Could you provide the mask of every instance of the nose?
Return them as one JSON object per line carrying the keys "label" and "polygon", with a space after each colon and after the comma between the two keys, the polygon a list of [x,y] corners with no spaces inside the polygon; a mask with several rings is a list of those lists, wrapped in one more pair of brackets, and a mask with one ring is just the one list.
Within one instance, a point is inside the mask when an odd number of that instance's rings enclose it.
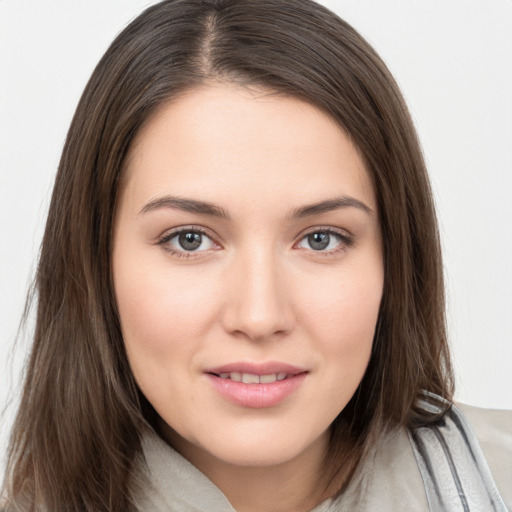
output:
{"label": "nose", "polygon": [[290,288],[287,284],[286,273],[276,256],[270,251],[261,248],[235,258],[227,273],[226,279],[228,291],[223,314],[224,327],[230,334],[255,341],[261,341],[278,338],[286,335],[293,329],[294,321],[293,309],[291,305]]}

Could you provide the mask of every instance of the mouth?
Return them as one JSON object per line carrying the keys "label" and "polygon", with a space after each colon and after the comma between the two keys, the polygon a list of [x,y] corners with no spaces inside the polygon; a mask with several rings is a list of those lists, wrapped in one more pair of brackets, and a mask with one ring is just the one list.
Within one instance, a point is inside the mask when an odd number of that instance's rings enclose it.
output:
{"label": "mouth", "polygon": [[283,372],[276,373],[272,373],[260,375],[252,373],[232,372],[223,372],[218,374],[212,373],[211,374],[222,379],[228,379],[237,382],[241,382],[245,384],[269,384],[277,381],[281,381],[292,376],[288,374]]}
{"label": "mouth", "polygon": [[267,384],[288,379],[308,371],[304,368],[280,362],[257,363],[243,362],[234,362],[206,370],[206,373],[213,375],[221,379],[228,379],[237,382],[241,382],[245,384]]}
{"label": "mouth", "polygon": [[309,372],[301,368],[280,363],[273,363],[261,365],[242,363],[235,363],[204,371],[216,391],[225,399],[238,406],[253,408],[261,408],[275,406],[282,402],[300,388]]}

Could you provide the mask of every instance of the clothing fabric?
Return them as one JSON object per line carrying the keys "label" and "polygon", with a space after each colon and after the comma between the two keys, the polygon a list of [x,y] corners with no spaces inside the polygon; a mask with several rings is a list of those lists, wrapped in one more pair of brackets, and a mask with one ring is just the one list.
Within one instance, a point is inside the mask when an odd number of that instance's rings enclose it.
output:
{"label": "clothing fabric", "polygon": [[451,407],[440,421],[429,427],[421,427],[409,432],[414,454],[422,477],[430,510],[443,510],[467,512],[474,510],[484,510],[490,512],[508,512],[497,488],[484,455],[464,416],[456,407]]}
{"label": "clothing fabric", "polygon": [[[356,471],[344,492],[339,496],[321,503],[311,512],[441,512],[498,512],[512,511],[512,411],[488,410],[460,405],[453,408],[435,425],[411,431],[398,429],[383,436],[371,455],[365,458]],[[158,437],[154,432],[143,438],[143,449],[151,486],[138,494],[137,505],[140,511],[169,512],[236,512],[226,497],[207,477]]]}

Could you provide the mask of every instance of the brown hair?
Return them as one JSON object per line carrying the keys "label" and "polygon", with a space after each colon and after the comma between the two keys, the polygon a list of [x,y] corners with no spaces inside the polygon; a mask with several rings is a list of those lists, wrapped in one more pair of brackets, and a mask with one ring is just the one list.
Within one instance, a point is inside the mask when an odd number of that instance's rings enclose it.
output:
{"label": "brown hair", "polygon": [[[256,85],[307,101],[331,115],[351,137],[364,159],[377,194],[384,250],[385,284],[371,361],[357,392],[332,426],[331,473],[353,468],[380,428],[401,425],[411,427],[434,419],[416,403],[423,390],[451,399],[452,377],[445,332],[443,279],[437,226],[429,182],[416,134],[402,96],[384,63],[353,28],[326,9],[309,0],[168,0],[147,9],[117,37],[97,66],[81,98],[67,137],[55,184],[36,277],[37,323],[22,397],[11,439],[4,491],[9,498],[8,510],[131,511],[130,476],[141,452],[141,435],[156,414],[135,385],[125,354],[111,281],[112,228],[119,180],[130,144],[140,127],[160,105],[184,91],[213,80]],[[341,446],[349,438],[354,444],[348,465],[342,466]]]}

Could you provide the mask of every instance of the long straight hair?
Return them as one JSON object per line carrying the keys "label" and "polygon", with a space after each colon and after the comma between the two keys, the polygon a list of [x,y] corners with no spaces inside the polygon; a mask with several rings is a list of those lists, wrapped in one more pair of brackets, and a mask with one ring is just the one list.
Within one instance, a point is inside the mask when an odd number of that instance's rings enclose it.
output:
{"label": "long straight hair", "polygon": [[142,433],[154,422],[155,412],[137,388],[126,357],[113,291],[111,272],[112,230],[118,186],[131,142],[144,122],[162,105],[183,92],[210,82],[255,85],[309,102],[331,116],[352,139],[363,158],[377,196],[383,244],[385,276],[384,289],[370,363],[357,392],[333,424],[328,468],[332,475],[349,474],[382,429],[428,423],[436,418],[416,405],[424,389],[451,400],[452,376],[445,329],[443,276],[438,232],[430,185],[414,127],[396,83],[377,54],[353,28],[325,8],[309,0],[168,0],[147,9],[116,38],[94,71],[80,101],[67,136],[54,187],[36,278],[37,319],[21,402],[12,433],[4,490],[7,510],[68,511],[132,511],[133,473],[140,461]]}

